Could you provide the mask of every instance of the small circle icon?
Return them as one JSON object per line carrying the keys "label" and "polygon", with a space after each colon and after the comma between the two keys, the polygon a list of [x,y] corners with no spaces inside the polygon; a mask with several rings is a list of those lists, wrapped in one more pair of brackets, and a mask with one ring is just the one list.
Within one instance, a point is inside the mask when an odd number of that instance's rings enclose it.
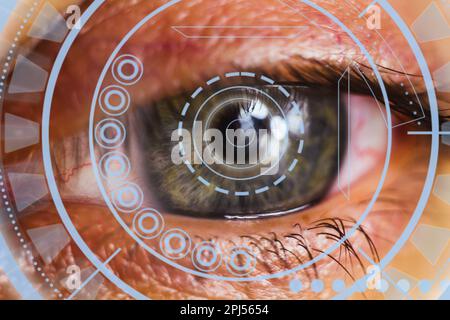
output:
{"label": "small circle icon", "polygon": [[114,79],[121,84],[128,86],[136,84],[142,77],[144,69],[142,62],[138,58],[133,55],[127,54],[118,57],[114,62],[112,70]]}
{"label": "small circle icon", "polygon": [[135,184],[131,183],[127,183],[112,192],[112,200],[114,205],[118,210],[123,212],[128,213],[132,212],[136,210],[142,205],[143,199],[143,194],[140,188]]}
{"label": "small circle icon", "polygon": [[122,180],[126,179],[129,175],[131,168],[130,162],[128,158],[122,153],[113,151],[115,152],[110,152],[104,155],[100,160],[99,166],[100,168],[100,172],[103,178],[106,179]]}
{"label": "small circle icon", "polygon": [[168,257],[172,259],[180,259],[185,257],[189,252],[191,248],[191,239],[188,234],[184,231],[180,229],[173,229],[166,231],[163,235],[160,240],[160,247],[162,252]]}
{"label": "small circle icon", "polygon": [[95,138],[97,143],[102,147],[106,149],[111,149],[119,147],[123,144],[126,136],[126,132],[125,128],[121,122],[115,119],[104,119],[97,124],[95,132]]}
{"label": "small circle icon", "polygon": [[141,237],[147,239],[154,239],[160,235],[164,228],[164,220],[162,216],[158,211],[154,209],[146,208],[141,211],[134,217],[133,222],[133,228],[136,233]]}
{"label": "small circle icon", "polygon": [[104,113],[110,116],[119,116],[124,114],[128,109],[130,105],[131,100],[130,95],[127,90],[122,87],[113,85],[107,87],[102,91],[100,95],[99,102],[101,108]]}
{"label": "small circle icon", "polygon": [[256,258],[252,251],[249,247],[245,246],[238,246],[232,248],[229,253],[227,259],[227,267],[228,271],[234,275],[239,276],[245,276],[253,272],[256,266]]}
{"label": "small circle icon", "polygon": [[222,259],[219,248],[214,243],[210,242],[202,242],[197,244],[194,249],[192,255],[192,260],[195,267],[200,270],[206,272],[210,272],[215,270],[221,265]]}

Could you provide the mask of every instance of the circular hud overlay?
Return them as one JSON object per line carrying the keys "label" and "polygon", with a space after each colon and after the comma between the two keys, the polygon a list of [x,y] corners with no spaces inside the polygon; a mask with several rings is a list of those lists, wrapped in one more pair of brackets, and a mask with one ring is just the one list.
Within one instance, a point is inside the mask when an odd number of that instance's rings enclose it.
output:
{"label": "circular hud overlay", "polygon": [[[422,218],[433,190],[444,201],[448,201],[442,188],[448,185],[447,176],[436,174],[440,142],[446,143],[446,124],[441,129],[434,83],[426,61],[419,47],[420,42],[436,40],[449,30],[440,30],[435,39],[421,29],[428,19],[444,19],[433,6],[428,7],[411,27],[406,24],[388,1],[378,0],[364,8],[342,2],[324,5],[319,1],[276,1],[288,14],[302,19],[303,25],[264,26],[233,25],[198,26],[187,20],[168,25],[165,20],[183,1],[170,1],[157,8],[151,3],[132,21],[116,15],[117,25],[127,25],[126,31],[114,33],[109,45],[94,49],[100,60],[89,70],[79,69],[68,85],[67,75],[75,58],[83,66],[89,66],[90,54],[80,55],[81,38],[87,38],[109,8],[104,0],[92,0],[65,12],[48,2],[36,1],[28,8],[5,54],[0,83],[0,102],[2,106],[2,158],[0,177],[2,204],[0,250],[4,256],[0,265],[22,298],[93,299],[110,291],[137,299],[156,298],[140,290],[139,282],[122,277],[124,261],[129,260],[130,246],[146,255],[150,270],[167,270],[171,274],[200,278],[216,283],[232,283],[257,288],[263,283],[276,283],[285,287],[295,299],[305,293],[340,299],[375,293],[386,298],[422,298],[439,287],[439,295],[446,297],[448,259],[440,263],[450,233],[445,227],[425,225]],[[257,246],[248,241],[224,245],[213,238],[204,238],[193,232],[193,224],[206,222],[189,218],[175,219],[158,204],[139,168],[150,164],[134,156],[137,146],[132,137],[146,135],[138,131],[130,119],[136,116],[136,109],[143,104],[142,88],[163,95],[161,83],[184,83],[185,65],[166,66],[171,74],[157,74],[154,65],[148,63],[136,39],[145,32],[151,40],[153,33],[168,29],[171,35],[160,53],[161,58],[173,49],[188,44],[205,51],[206,43],[272,41],[281,43],[298,38],[309,28],[319,28],[319,21],[340,32],[357,53],[359,64],[352,63],[332,81],[339,100],[342,90],[351,91],[351,76],[366,81],[369,91],[379,103],[386,127],[386,147],[379,175],[372,186],[370,198],[359,207],[358,218],[334,241],[318,252],[285,267],[268,270]],[[315,142],[307,133],[309,124],[304,113],[295,123],[297,135],[289,137],[289,117],[284,106],[294,109],[302,104],[291,84],[261,70],[238,67],[230,71],[216,65],[218,71],[207,74],[189,74],[195,84],[183,93],[175,92],[173,133],[189,132],[195,135],[198,129],[216,128],[217,120],[235,107],[257,100],[261,104],[245,116],[267,120],[269,133],[279,139],[280,156],[262,171],[258,162],[248,165],[208,163],[200,150],[202,141],[193,143],[192,150],[199,163],[185,157],[188,148],[180,142],[178,151],[182,159],[176,168],[191,182],[181,197],[193,203],[197,201],[189,190],[224,199],[224,203],[252,201],[272,194],[295,178],[294,172],[304,165],[305,145]],[[422,189],[413,200],[406,225],[383,255],[377,257],[362,247],[352,247],[367,272],[350,279],[336,278],[326,282],[313,270],[331,256],[337,255],[374,212],[387,179],[392,178],[391,159],[396,152],[395,132],[415,125],[417,130],[407,132],[403,139],[414,139],[419,135],[428,141],[429,151],[422,164],[428,169],[422,178]],[[385,71],[372,56],[374,43],[383,43],[389,56],[397,61],[401,76],[407,122],[395,116],[392,108],[393,94],[384,80]],[[410,270],[394,268],[391,261],[411,242],[433,267],[433,274],[427,279],[410,274]],[[73,124],[82,128],[80,138],[76,138],[76,150],[65,150],[64,164],[71,165],[74,158],[81,157],[83,164],[79,180],[72,184],[73,171],[60,172],[59,140]],[[374,26],[373,15],[379,12],[403,35],[403,52],[394,51],[380,29]],[[405,56],[414,58],[423,83],[419,89],[402,65]],[[103,208],[103,213],[79,216],[84,210],[79,199],[96,194],[95,205]],[[25,46],[30,42],[51,44],[51,54],[44,58]],[[349,186],[339,186],[344,200],[350,199]],[[239,119],[228,119],[223,130],[235,127]],[[252,142],[251,138],[241,145],[229,141],[236,149],[248,147]],[[173,142],[163,127],[160,133],[169,146]],[[77,8],[81,14],[77,23],[69,24]],[[246,222],[231,218],[226,224],[239,226]],[[101,235],[104,229],[113,230],[114,236]],[[35,273],[26,272],[24,265],[32,265]],[[199,119],[205,120],[199,128],[192,125]],[[70,253],[70,263],[60,263]],[[288,144],[295,152],[286,152]],[[166,190],[162,184],[155,189]]]}

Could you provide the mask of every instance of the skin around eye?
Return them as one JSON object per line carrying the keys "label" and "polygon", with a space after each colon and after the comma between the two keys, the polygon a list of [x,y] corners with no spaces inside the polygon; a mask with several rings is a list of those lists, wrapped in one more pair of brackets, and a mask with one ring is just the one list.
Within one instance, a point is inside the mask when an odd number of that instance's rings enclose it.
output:
{"label": "skin around eye", "polygon": [[[223,25],[255,25],[255,19],[259,25],[279,24],[287,27],[310,25],[309,19],[316,19],[321,23],[331,24],[319,13],[307,8],[302,8],[308,15],[308,19],[274,0],[260,1],[253,0],[237,4],[232,1],[222,6],[224,11],[237,9],[246,12],[252,12],[255,5],[263,10],[257,15],[246,16],[249,21],[236,21],[237,17],[224,15],[219,10],[197,16],[196,12],[208,12],[208,6],[218,6],[214,1],[189,1],[189,7],[185,2],[181,2],[173,9],[162,14],[157,21],[159,28],[145,27],[129,43],[130,49],[135,50],[148,70],[153,72],[144,73],[142,81],[130,90],[135,104],[140,105],[170,96],[190,87],[194,83],[201,83],[207,75],[224,74],[234,69],[251,70],[262,66],[272,69],[282,62],[299,58],[303,61],[314,60],[340,66],[344,69],[354,59],[359,60],[353,53],[358,50],[353,42],[340,32],[329,32],[329,28],[304,32],[292,39],[273,39],[266,41],[247,39],[240,39],[224,41],[201,41],[189,40],[173,30],[172,26],[196,24],[207,25],[207,21],[202,20],[220,21],[224,17]],[[66,87],[73,83],[73,79],[80,79],[75,85],[82,91],[92,91],[82,85],[88,84],[100,74],[102,64],[90,63],[94,61],[105,61],[108,52],[113,50],[114,43],[108,39],[121,39],[135,23],[136,19],[157,8],[163,2],[155,1],[150,3],[140,2],[130,7],[119,1],[112,1],[106,5],[104,10],[85,29],[90,31],[81,35],[75,48],[80,48],[79,53],[74,51],[69,54],[60,83]],[[380,56],[380,52],[388,52],[383,41],[378,41],[374,47],[371,40],[361,36],[371,55],[386,68],[398,69],[396,55],[405,63],[405,72],[415,74],[418,68],[413,62],[404,50]],[[90,103],[86,99],[88,95],[80,95],[67,101],[72,105],[68,109],[76,111],[80,117],[64,128],[58,128],[62,135],[70,134],[82,130],[84,114],[87,109],[80,107]],[[326,2],[326,8],[338,16],[353,29],[359,30],[346,16],[343,8],[334,8]],[[400,33],[390,31],[389,36],[391,47],[400,48],[404,44]],[[117,29],[116,22],[107,18],[122,10],[128,11],[121,21],[121,27]],[[43,46],[41,55],[52,56],[52,48]],[[68,99],[64,90],[56,90],[55,95],[60,99]],[[387,73],[385,83],[398,83]],[[67,111],[62,110],[54,117],[64,119]],[[380,31],[390,30],[391,21],[382,21],[386,27]],[[268,30],[266,36],[272,36],[273,30]],[[344,56],[332,54],[340,51]],[[177,13],[186,11],[186,16]],[[301,70],[308,78],[308,72]],[[302,62],[297,68],[303,65],[308,63]],[[86,58],[80,60],[80,55]],[[100,46],[104,50],[97,50]],[[173,63],[174,56],[177,62]]]}
{"label": "skin around eye", "polygon": [[[336,150],[336,153],[326,160],[335,166],[339,166],[339,170],[332,170],[331,182],[332,184],[331,195],[340,192],[348,197],[353,184],[358,184],[358,180],[370,172],[374,175],[382,173],[374,171],[385,156],[387,136],[387,128],[385,114],[377,100],[370,96],[352,95],[349,98],[348,112],[343,111],[345,120],[341,127],[334,127],[331,143],[336,146],[341,144],[341,150]],[[169,158],[171,147],[167,137],[172,133],[168,130],[162,137],[163,141],[157,142],[152,134],[139,135],[131,135],[130,147],[128,151],[132,153],[133,162],[139,169],[139,164],[146,164],[135,172],[135,180],[141,180],[145,186],[144,192],[152,194],[151,199],[156,199],[146,202],[147,206],[154,207],[168,214],[175,213],[158,204],[163,194],[174,190],[174,186],[165,189],[163,180],[156,183],[155,178],[143,179],[138,177],[146,177],[145,170],[150,170],[154,167],[161,165],[172,167],[177,171],[185,169],[174,165]],[[101,197],[95,187],[86,189],[85,185],[94,186],[96,181],[91,174],[90,161],[86,153],[84,160],[72,161],[72,165],[61,165],[62,169],[61,179],[63,183],[64,194],[68,197],[75,194],[79,198],[84,197],[93,201],[101,203]],[[149,106],[147,112],[152,115],[148,118],[139,110],[135,121],[146,119],[142,128],[131,120],[130,125],[136,129],[136,133],[141,132],[162,132],[161,130],[153,127],[152,120],[160,117],[155,117],[151,111],[157,106]],[[66,155],[82,153],[83,148],[86,148],[86,142],[81,139],[73,138],[65,142],[60,152]],[[151,150],[159,145],[162,149],[157,154],[167,154],[164,158],[149,160],[143,150]],[[304,106],[313,109],[335,109],[336,98],[331,92],[329,106],[325,106],[322,102],[320,106]],[[255,201],[254,209],[250,211],[251,217],[263,216],[264,206]],[[202,213],[198,211],[187,202],[183,211],[194,217],[202,217]],[[220,216],[231,216],[231,211],[227,210],[227,206],[218,207],[216,214]],[[179,186],[180,197],[185,198],[188,193],[190,197],[195,197],[192,192],[187,192],[187,187]],[[202,187],[192,176],[188,175],[186,184]],[[209,195],[203,192],[202,197],[218,197],[215,192]],[[290,209],[300,208],[304,205],[297,205],[284,211],[296,212]],[[335,115],[331,121],[333,126],[339,121]],[[161,186],[157,189],[152,189],[152,182]],[[179,185],[185,180],[175,179],[176,183]],[[339,144],[337,138],[340,133],[343,137]],[[71,157],[67,156],[63,160],[70,163]],[[321,121],[313,116],[312,121]],[[311,183],[317,183],[317,179],[313,179]],[[175,122],[173,129],[177,126],[179,122]],[[163,125],[170,128],[170,123]],[[305,161],[315,161],[313,158]],[[138,138],[142,142],[135,142]],[[306,164],[299,163],[299,167]],[[211,198],[204,201],[213,201]],[[164,105],[162,109],[168,109]],[[122,150],[125,154],[128,150]],[[295,198],[295,194],[289,196]],[[278,202],[284,202],[280,198]],[[310,100],[315,98],[311,95]],[[302,110],[307,114],[307,110]]]}
{"label": "skin around eye", "polygon": [[[369,199],[381,171],[380,163],[383,157],[386,143],[384,139],[372,139],[373,131],[385,136],[386,128],[383,115],[373,97],[351,96],[352,111],[350,115],[351,124],[349,134],[352,138],[342,168],[350,167],[359,168],[349,173],[343,172],[340,187],[335,186],[326,199],[317,205],[297,213],[293,212],[288,216],[269,219],[242,222],[230,221],[226,223],[171,215],[170,212],[160,211],[164,216],[167,228],[183,227],[190,234],[194,235],[194,245],[207,240],[213,240],[224,250],[228,250],[234,243],[256,248],[258,263],[257,274],[273,273],[293,267],[301,261],[305,261],[319,254],[335,243],[336,239],[324,236],[324,234],[333,234],[338,237],[339,232],[347,233],[358,218]],[[138,250],[127,264],[137,271],[131,275],[125,268],[122,275],[130,280],[134,277],[147,279],[141,285],[148,286],[151,296],[161,298],[173,297],[188,298],[201,297],[234,299],[238,297],[249,298],[271,297],[266,286],[258,283],[253,294],[242,294],[247,291],[245,284],[230,284],[225,291],[217,290],[221,283],[208,280],[208,293],[202,287],[203,282],[190,277],[186,274],[158,260],[145,252]],[[63,188],[65,200],[74,213],[73,217],[84,232],[84,238],[95,240],[93,234],[100,232],[106,235],[104,239],[95,239],[100,250],[104,250],[108,242],[126,238],[122,231],[111,219],[106,208],[102,204],[101,199],[91,199],[84,204],[80,204],[81,199],[75,195],[86,191],[83,185],[95,185],[95,180],[91,173],[91,168],[88,166],[69,171],[73,174],[64,182],[73,188]],[[372,252],[374,260],[387,249],[408,218],[403,203],[394,206],[388,201],[380,201],[374,213],[350,239],[351,245]],[[360,256],[356,253],[348,253],[348,257],[342,260],[335,256],[325,259],[300,273],[301,280],[306,284],[316,276],[326,279],[331,270],[336,270],[345,280],[363,273],[368,264],[359,262]],[[275,296],[287,298],[293,296],[287,287],[280,287]],[[412,164],[414,159],[405,164],[401,155],[394,162],[394,170],[401,171],[402,165]],[[400,193],[395,186],[395,179],[387,184],[390,190],[389,197],[396,197],[396,193]],[[89,226],[90,215],[94,215],[102,222],[95,227]],[[73,141],[66,141],[64,149],[68,155],[73,148]],[[177,284],[165,282],[165,277],[177,277]],[[129,251],[134,246],[132,242],[120,241]],[[167,287],[174,289],[177,294],[166,296]],[[150,263],[158,272],[146,270],[144,266]],[[183,259],[178,263],[187,266],[191,264],[191,260]],[[137,174],[132,180],[138,183],[145,182]],[[300,237],[306,239],[306,250],[299,241]],[[227,269],[218,269],[218,274],[227,275]],[[148,240],[147,245],[155,246],[156,241]],[[348,164],[350,158],[358,165],[352,166]],[[150,199],[143,206],[153,207]],[[125,218],[126,223],[131,225],[133,220]],[[190,291],[183,291],[186,286],[194,289]],[[272,280],[270,284],[275,285],[278,280]],[[410,183],[414,183],[415,179],[410,179]],[[351,193],[347,194],[347,185]]]}
{"label": "skin around eye", "polygon": [[[60,169],[60,183],[64,200],[78,229],[97,255],[104,260],[120,245],[124,255],[111,263],[111,267],[120,278],[136,287],[151,298],[183,298],[269,299],[278,298],[323,298],[331,296],[331,281],[340,277],[350,284],[353,277],[363,274],[370,263],[362,258],[356,249],[365,250],[375,262],[384,254],[403,229],[409,217],[414,202],[402,199],[417,199],[426,168],[425,157],[429,151],[427,145],[418,143],[420,139],[404,134],[414,126],[405,126],[395,131],[394,142],[395,152],[391,161],[389,178],[385,183],[380,199],[361,228],[356,231],[343,248],[343,256],[338,250],[295,275],[308,287],[313,279],[320,278],[328,285],[322,293],[294,293],[289,288],[290,277],[250,283],[242,282],[225,282],[193,276],[163,262],[136,245],[112,218],[95,185],[90,161],[86,161],[87,141],[83,135],[74,134],[65,128],[54,128],[73,140],[61,139],[54,149],[56,164]],[[322,203],[301,212],[292,212],[289,216],[251,221],[214,221],[172,215],[163,211],[167,228],[183,227],[193,238],[193,246],[204,241],[215,241],[224,252],[237,245],[248,246],[254,250],[258,263],[254,275],[271,274],[291,268],[321,254],[341,236],[347,233],[360,217],[370,199],[380,175],[386,147],[386,133],[383,115],[372,97],[352,96],[350,136],[352,142],[344,159],[340,179]],[[204,51],[217,57],[210,65],[197,64],[219,73],[228,70],[239,50],[215,51],[213,46],[200,49],[192,44],[173,46],[159,38],[144,42],[141,34],[133,44],[135,48],[149,48],[144,60],[167,66],[167,78],[171,78],[172,65],[162,58],[154,60],[164,48],[165,56],[178,58],[179,52],[185,50],[187,54],[179,60],[183,67],[180,75],[191,74],[194,64],[182,63],[184,58],[191,57],[201,60],[200,52]],[[92,64],[102,61],[101,52],[93,53],[91,44],[104,37],[104,27],[108,28],[112,22],[105,18],[103,27],[92,25],[91,33],[78,43],[77,50],[61,77],[61,83],[55,102],[60,105],[67,104],[66,93],[75,74],[83,73],[80,64],[73,62],[82,54],[90,57],[91,63],[82,66],[88,70],[81,78],[86,80],[82,86],[87,86],[95,68]],[[22,217],[20,222],[29,229],[58,222],[55,210],[49,202],[38,208],[33,208],[34,214]],[[83,253],[72,243],[46,268],[47,273],[56,278],[64,267],[81,259]],[[158,79],[144,78],[143,82],[155,84],[148,90],[136,89],[136,100],[142,102],[174,90],[178,83],[171,83],[171,88],[161,88],[159,81],[163,75],[155,68]],[[255,56],[247,55],[241,65],[248,66],[267,62],[262,46]],[[98,298],[128,298],[107,282]],[[141,16],[149,7],[144,2],[131,8],[128,17]],[[298,48],[291,53],[272,52],[276,62],[281,54],[287,60],[305,48]],[[330,50],[328,39],[307,42]],[[131,179],[135,184],[146,185],[141,176],[134,174]],[[192,267],[192,262],[188,258],[177,260],[180,265]],[[166,16],[170,23],[182,11],[175,11]],[[121,2],[116,2],[110,7],[113,12],[120,12]],[[228,270],[224,267],[214,271],[219,275],[228,275]],[[147,244],[158,249],[157,241],[148,239]],[[132,226],[133,219],[125,215],[123,221]],[[56,116],[56,121],[65,115],[63,111]],[[286,51],[296,45],[281,47]],[[155,200],[149,196],[147,206]],[[178,82],[187,82],[186,77]],[[411,156],[410,149],[416,150]]]}
{"label": "skin around eye", "polygon": [[[352,186],[352,196],[349,201],[339,193],[332,195],[325,201],[319,205],[307,210],[281,218],[267,219],[260,221],[217,223],[211,220],[165,215],[167,227],[183,226],[189,233],[195,235],[195,244],[208,239],[212,239],[221,245],[224,250],[233,243],[240,243],[259,247],[258,259],[267,262],[260,265],[257,273],[264,274],[284,269],[299,263],[297,259],[308,260],[308,252],[298,244],[298,235],[305,237],[314,250],[323,250],[334,242],[317,234],[322,232],[331,233],[333,229],[322,225],[328,221],[331,226],[342,218],[346,226],[352,225],[353,219],[357,219],[370,195],[368,191],[377,178],[369,172],[365,176]],[[132,241],[128,241],[119,226],[111,220],[108,210],[102,206],[76,201],[66,197],[68,208],[74,212],[73,218],[90,245],[97,249],[100,256],[107,256],[114,250],[110,243],[115,243],[125,249],[129,258],[116,261],[111,267],[118,268],[120,276],[132,283],[138,283],[143,292],[154,298],[180,298],[184,299],[199,298],[253,299],[278,298],[318,298],[313,293],[305,293],[300,296],[292,293],[285,282],[281,280],[251,283],[223,283],[219,281],[205,280],[198,279],[171,267],[160,261],[142,249],[137,249]],[[391,198],[415,196],[413,191],[420,183],[415,179],[422,169],[415,166],[415,175],[409,171],[402,176],[405,167],[410,168],[422,156],[418,153],[417,157],[407,159],[401,154],[393,162],[393,168],[401,178],[401,183],[408,182],[412,187],[406,190],[398,186],[400,180],[394,179],[387,182],[386,187],[388,191],[364,225],[364,230],[370,237],[380,256],[388,249],[408,219],[409,202],[392,203]],[[340,277],[348,280],[350,276],[335,261],[330,258],[323,260],[314,267],[297,274],[306,286],[311,284],[309,279],[318,276],[325,281]],[[52,223],[51,207],[45,208],[37,215],[30,216],[22,221],[28,227],[35,227]],[[356,258],[351,256],[340,262],[355,276],[360,275],[363,271]],[[357,232],[351,239],[352,246],[370,251],[370,245],[362,232]],[[55,262],[64,265],[78,256],[78,252],[67,249]],[[103,297],[120,297],[119,293],[111,285]],[[283,250],[274,243],[274,238],[282,242],[284,250],[288,250],[294,254],[283,255]],[[406,151],[411,145],[401,146]],[[98,223],[92,224],[93,215]],[[189,261],[179,261],[187,265]],[[369,265],[365,261],[364,268]],[[374,167],[371,172],[377,172]],[[323,297],[328,293],[321,293]],[[315,256],[317,251],[312,250]]]}

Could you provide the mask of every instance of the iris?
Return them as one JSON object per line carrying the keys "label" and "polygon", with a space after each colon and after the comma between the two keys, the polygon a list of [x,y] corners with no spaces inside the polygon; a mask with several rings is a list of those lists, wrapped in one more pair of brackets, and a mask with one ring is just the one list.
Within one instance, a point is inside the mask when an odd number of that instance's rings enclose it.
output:
{"label": "iris", "polygon": [[[129,138],[138,151],[135,161],[139,163],[139,170],[153,198],[162,212],[206,218],[254,218],[284,214],[307,207],[322,199],[335,181],[339,160],[346,152],[346,107],[343,102],[338,103],[337,93],[330,90],[290,84],[283,86],[290,93],[288,97],[273,85],[248,85],[244,86],[229,86],[222,90],[218,88],[206,90],[190,105],[189,112],[182,116],[181,111],[189,94],[181,94],[166,100],[153,103],[150,107],[136,109],[128,120],[132,129]],[[180,121],[185,134],[181,134]],[[179,155],[178,159],[174,162],[174,155]]]}

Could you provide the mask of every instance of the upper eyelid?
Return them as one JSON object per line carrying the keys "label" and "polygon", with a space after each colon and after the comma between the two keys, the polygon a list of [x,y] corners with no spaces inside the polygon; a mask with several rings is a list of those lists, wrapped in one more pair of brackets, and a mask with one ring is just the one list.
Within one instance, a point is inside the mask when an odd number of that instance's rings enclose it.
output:
{"label": "upper eyelid", "polygon": [[[361,88],[367,86],[362,80],[358,73],[357,69],[362,72],[372,88],[379,87],[376,79],[367,74],[368,69],[372,73],[370,68],[364,65],[355,62],[346,64],[337,64],[326,59],[320,60],[309,60],[300,58],[293,61],[283,61],[277,66],[271,66],[263,70],[267,73],[276,76],[277,70],[281,70],[281,74],[277,75],[283,77],[290,76],[295,78],[295,82],[302,83],[306,85],[317,85],[332,86],[338,84],[338,80],[342,77],[347,80],[346,72],[348,68],[353,75],[350,79],[352,90],[356,92],[360,90],[364,92]],[[407,77],[409,82],[413,85],[417,80],[422,81],[422,77],[418,75],[414,75],[406,74],[402,72],[378,66],[380,74],[387,91],[395,94],[404,91],[404,88],[398,83],[391,80],[396,75]],[[416,92],[419,96],[423,94],[422,89]],[[289,72],[289,75],[283,74],[283,70]]]}
{"label": "upper eyelid", "polygon": [[[266,68],[259,68],[257,67],[250,71],[256,72],[260,69],[259,73],[266,74],[275,78],[285,77],[279,70],[288,70],[295,71],[293,81],[298,85],[305,85],[309,86],[316,85],[328,86],[331,88],[336,85],[339,78],[348,66],[342,64],[338,64],[326,58],[319,60],[305,59],[301,57],[294,57],[287,60],[276,63]],[[383,81],[389,94],[389,98],[392,99],[393,110],[397,106],[405,105],[405,99],[402,99],[402,89],[399,84],[391,81]],[[351,80],[352,90],[357,93],[368,93],[364,83],[359,79],[353,77]],[[422,79],[417,75],[405,75],[404,73],[381,67],[380,70],[382,77],[387,79],[392,73],[408,76],[414,79]],[[371,81],[371,85],[376,88],[379,85],[375,81]],[[418,99],[422,99],[421,95],[425,92],[417,92]],[[181,88],[180,92],[188,91],[191,88]],[[383,100],[380,94],[377,98],[382,102]],[[347,55],[341,52],[340,54],[345,58]],[[308,77],[302,77],[305,73]],[[367,68],[362,65],[361,68]],[[243,72],[248,70],[239,70]],[[277,82],[282,84],[282,81]]]}
{"label": "upper eyelid", "polygon": [[[313,86],[320,86],[325,91],[338,90],[338,81],[345,72],[349,66],[351,71],[355,75],[356,75],[356,67],[363,72],[369,70],[368,67],[361,65],[357,66],[337,64],[325,59],[323,61],[300,58],[301,57],[279,62],[263,68],[254,68],[242,71],[265,75],[272,79],[277,79],[277,83],[281,85],[291,85],[312,87]],[[380,67],[380,73],[382,78],[390,100],[390,106],[394,111],[402,112],[403,106],[408,106],[408,102],[412,98],[404,96],[404,88],[398,83],[390,81],[387,79],[393,75],[399,75],[411,77],[411,82],[423,79],[417,75],[405,75],[404,73],[390,69]],[[367,84],[360,76],[350,76],[351,93],[356,93],[370,95],[371,92]],[[180,88],[179,92],[159,100],[164,100],[174,97],[189,96],[191,92],[196,89],[200,83],[193,83],[188,87]],[[383,96],[377,82],[366,75],[366,80],[370,86],[378,100],[384,103]],[[420,99],[423,105],[424,103],[423,95],[427,94],[418,90],[416,99]],[[407,109],[406,115],[411,116],[411,112]]]}
{"label": "upper eyelid", "polygon": [[[291,58],[289,61],[283,61],[274,66],[263,69],[242,70],[247,71],[257,74],[264,74],[274,79],[281,79],[281,81],[277,81],[278,84],[283,85],[287,84],[299,86],[322,86],[324,90],[337,89],[338,81],[347,68],[328,61],[323,61],[300,59],[301,61],[294,64]],[[407,100],[402,93],[403,89],[400,84],[386,81],[383,80],[386,88],[389,93],[390,105],[391,109],[404,114],[412,118],[411,111],[403,107],[408,105]],[[350,77],[351,83],[350,83],[352,93],[357,93],[370,95],[370,90],[361,78]],[[375,88],[379,87],[377,83],[367,78],[371,87]],[[379,95],[375,97],[384,104],[382,92],[378,91]],[[388,69],[390,73],[404,75],[403,73]],[[279,70],[290,70],[289,77]],[[181,88],[181,93],[186,93],[193,88],[185,89]],[[417,99],[421,99],[425,93],[417,93]],[[386,72],[381,72],[381,76],[390,75]],[[289,79],[289,81],[282,81],[285,79]],[[367,68],[364,65],[360,68]],[[411,75],[417,78],[422,77]],[[146,104],[153,102],[149,101]],[[172,97],[165,97],[166,99]]]}
{"label": "upper eyelid", "polygon": [[[356,63],[344,64],[337,64],[326,59],[322,60],[309,60],[301,58],[281,62],[274,66],[266,67],[262,72],[274,77],[289,79],[289,82],[309,86],[323,86],[327,88],[337,90],[338,86],[338,81],[348,68],[352,74],[350,81],[351,93],[356,93],[369,95],[374,94],[377,100],[384,104],[383,95],[379,85],[375,78],[371,77],[367,74],[373,70],[364,65]],[[378,65],[379,71],[388,95],[390,107],[396,111],[411,117],[410,101],[414,101],[414,105],[419,105],[425,112],[428,110],[427,97],[427,91],[419,86],[424,83],[422,76],[408,74]],[[405,83],[410,83],[409,89],[402,82],[393,80],[396,76],[407,77]],[[366,81],[364,81],[355,69],[359,69],[364,75]],[[405,95],[406,89],[411,91],[410,95]]]}

